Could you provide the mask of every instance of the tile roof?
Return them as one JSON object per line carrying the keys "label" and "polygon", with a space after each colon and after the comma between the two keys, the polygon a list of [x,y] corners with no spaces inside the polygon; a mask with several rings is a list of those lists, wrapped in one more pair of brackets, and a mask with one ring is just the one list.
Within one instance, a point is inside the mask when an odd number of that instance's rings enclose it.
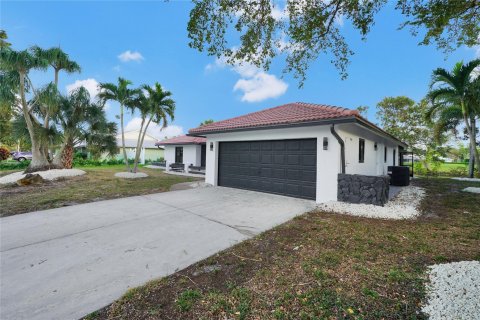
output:
{"label": "tile roof", "polygon": [[172,145],[193,144],[202,144],[206,143],[206,138],[200,137],[196,137],[183,135],[181,136],[176,137],[169,139],[163,140],[156,143],[157,146],[166,145]]}
{"label": "tile roof", "polygon": [[340,107],[325,105],[297,102],[283,105],[251,113],[241,116],[221,121],[216,122],[189,130],[189,134],[201,134],[247,128],[264,127],[278,125],[298,124],[305,122],[350,117],[360,117],[358,110],[352,110]]}

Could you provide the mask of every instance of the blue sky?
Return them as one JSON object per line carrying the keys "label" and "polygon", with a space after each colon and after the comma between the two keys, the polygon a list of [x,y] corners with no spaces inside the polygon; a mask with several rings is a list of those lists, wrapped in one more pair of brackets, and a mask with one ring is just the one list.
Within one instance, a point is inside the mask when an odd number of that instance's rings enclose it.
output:
{"label": "blue sky", "polygon": [[[210,118],[219,120],[290,102],[298,101],[329,104],[352,108],[364,105],[370,106],[369,118],[375,122],[375,105],[385,96],[406,95],[418,101],[426,94],[432,70],[438,67],[451,68],[455,62],[472,60],[480,52],[474,48],[460,48],[447,57],[433,46],[427,47],[417,45],[419,38],[413,38],[407,30],[397,30],[403,18],[389,5],[381,12],[366,41],[362,41],[359,35],[346,24],[342,28],[351,47],[355,52],[348,70],[349,77],[342,81],[337,71],[329,62],[330,58],[323,56],[310,67],[304,87],[298,89],[298,82],[289,75],[282,75],[283,63],[281,59],[274,61],[271,70],[266,72],[249,68],[232,68],[224,66],[213,58],[189,48],[186,28],[191,7],[191,2],[170,0],[170,2],[114,1],[99,2],[89,1],[51,1],[47,2],[5,1],[0,2],[0,26],[6,31],[15,49],[22,49],[35,44],[45,48],[58,45],[82,66],[82,73],[70,75],[61,74],[60,85],[64,91],[73,84],[85,84],[93,89],[96,82],[115,82],[119,76],[132,80],[134,85],[160,83],[172,92],[177,103],[176,118],[166,132],[160,133],[158,128],[152,127],[151,133],[158,137],[176,135],[198,125],[202,120]],[[31,74],[35,84],[40,85],[52,80],[52,73],[36,73]],[[108,117],[113,120],[118,112],[118,105],[111,103],[107,111]],[[129,128],[135,128],[136,120],[129,115],[126,120],[131,121]]]}

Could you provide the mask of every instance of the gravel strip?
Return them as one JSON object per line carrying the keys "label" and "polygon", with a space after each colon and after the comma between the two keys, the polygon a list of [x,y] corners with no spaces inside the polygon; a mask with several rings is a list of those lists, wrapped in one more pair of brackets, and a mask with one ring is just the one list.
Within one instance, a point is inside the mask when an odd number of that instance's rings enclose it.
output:
{"label": "gravel strip", "polygon": [[[47,180],[55,180],[59,178],[66,177],[70,177],[83,175],[87,172],[77,169],[52,169],[50,170],[34,172],[34,174],[39,174],[43,178]],[[23,171],[20,171],[4,176],[0,178],[0,184],[5,184],[14,183],[18,180],[23,178],[26,174],[23,173]]]}
{"label": "gravel strip", "polygon": [[450,178],[452,179],[462,181],[476,182],[480,182],[480,178],[471,178],[457,177],[453,177],[455,178]]}
{"label": "gravel strip", "polygon": [[427,300],[426,305],[422,307],[422,311],[430,316],[430,320],[465,319],[480,319],[480,261],[464,261],[430,266],[428,274],[430,282],[427,286]]}
{"label": "gravel strip", "polygon": [[480,187],[468,187],[464,189],[461,191],[475,193],[480,193]]}
{"label": "gravel strip", "polygon": [[372,218],[385,219],[393,219],[397,220],[404,219],[412,219],[418,217],[421,213],[418,209],[419,204],[425,195],[424,189],[416,186],[408,186],[403,188],[398,194],[383,207],[366,204],[354,204],[336,201],[332,201],[317,205],[320,210],[343,214]]}
{"label": "gravel strip", "polygon": [[131,172],[119,172],[114,174],[114,176],[120,178],[132,179],[143,178],[148,177],[148,175],[146,173],[140,172],[135,173]]}

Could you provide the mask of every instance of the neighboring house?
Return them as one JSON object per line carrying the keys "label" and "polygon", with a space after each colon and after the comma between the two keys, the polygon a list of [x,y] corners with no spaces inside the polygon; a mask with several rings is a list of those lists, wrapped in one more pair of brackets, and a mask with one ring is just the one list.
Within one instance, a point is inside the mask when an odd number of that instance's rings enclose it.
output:
{"label": "neighboring house", "polygon": [[387,174],[387,166],[399,165],[399,151],[406,148],[405,144],[362,117],[357,111],[333,106],[303,103],[288,104],[209,124],[190,130],[189,135],[207,138],[206,172],[206,182],[215,185],[241,188],[315,200],[319,202],[337,200],[337,181],[338,173],[356,174],[378,176]]}
{"label": "neighboring house", "polygon": [[[156,146],[157,139],[150,135],[146,134],[145,136],[140,155],[140,163],[144,164],[146,160],[147,161],[155,161],[159,159],[164,158],[164,152],[163,147]],[[125,147],[127,154],[127,159],[134,159],[135,157],[137,142],[139,131],[128,131],[124,133],[125,137]],[[117,144],[119,148],[118,154],[116,156],[117,159],[123,159],[122,142],[122,137],[121,133],[116,136]]]}
{"label": "neighboring house", "polygon": [[206,161],[206,139],[201,137],[196,137],[183,135],[157,142],[157,146],[163,146],[165,149],[165,154],[166,168],[168,168],[171,163],[184,164],[186,170],[190,165],[202,167],[205,167]]}

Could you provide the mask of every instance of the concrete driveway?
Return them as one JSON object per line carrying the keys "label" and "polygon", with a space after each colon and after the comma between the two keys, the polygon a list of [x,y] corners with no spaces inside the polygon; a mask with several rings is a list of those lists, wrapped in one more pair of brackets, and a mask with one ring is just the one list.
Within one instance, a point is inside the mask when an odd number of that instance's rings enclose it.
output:
{"label": "concrete driveway", "polygon": [[77,319],[119,298],[128,288],[140,285],[149,280],[170,274],[250,237],[314,208],[314,202],[310,201],[235,189],[216,187],[210,187],[110,200],[23,214],[0,219],[0,230],[1,236],[0,319]]}

